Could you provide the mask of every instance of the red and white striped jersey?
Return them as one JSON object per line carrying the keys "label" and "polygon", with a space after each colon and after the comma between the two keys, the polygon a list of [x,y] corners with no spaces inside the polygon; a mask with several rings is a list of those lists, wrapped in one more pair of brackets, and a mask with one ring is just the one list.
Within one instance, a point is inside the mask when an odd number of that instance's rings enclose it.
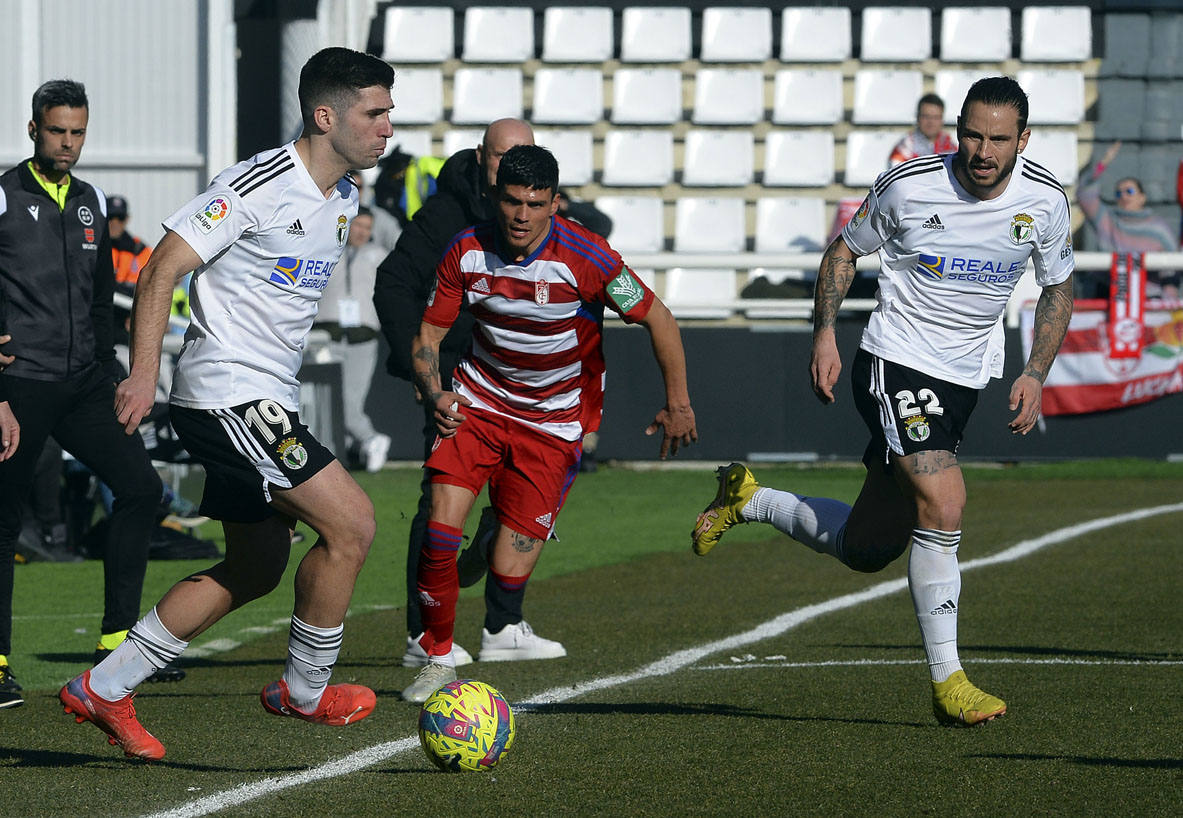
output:
{"label": "red and white striped jersey", "polygon": [[423,320],[438,327],[450,327],[463,304],[475,317],[472,350],[454,371],[453,390],[470,399],[475,407],[506,416],[571,442],[599,427],[605,366],[602,349],[602,320],[605,305],[629,324],[645,319],[655,296],[602,238],[570,220],[555,216],[545,240],[532,255],[518,263],[504,260],[498,227],[492,221],[471,227],[454,236],[437,269],[437,280]]}

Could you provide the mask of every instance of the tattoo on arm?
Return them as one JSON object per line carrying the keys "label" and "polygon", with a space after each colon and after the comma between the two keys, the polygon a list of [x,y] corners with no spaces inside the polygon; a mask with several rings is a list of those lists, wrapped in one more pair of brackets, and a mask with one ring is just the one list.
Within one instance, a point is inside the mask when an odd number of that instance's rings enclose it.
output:
{"label": "tattoo on arm", "polygon": [[1038,300],[1035,312],[1032,348],[1023,374],[1034,378],[1042,383],[1045,379],[1066,334],[1073,307],[1072,289],[1073,285],[1071,275],[1066,281],[1053,286],[1044,288]]}
{"label": "tattoo on arm", "polygon": [[424,344],[415,353],[413,362],[415,378],[421,393],[428,402],[434,403],[443,391],[440,376],[438,351]]}
{"label": "tattoo on arm", "polygon": [[840,306],[856,274],[856,258],[852,256],[844,241],[839,236],[828,247],[822,259],[815,287],[814,302],[814,330],[834,327]]}
{"label": "tattoo on arm", "polygon": [[517,532],[512,532],[511,545],[516,552],[523,553],[529,553],[542,544],[542,540],[537,538],[532,538]]}

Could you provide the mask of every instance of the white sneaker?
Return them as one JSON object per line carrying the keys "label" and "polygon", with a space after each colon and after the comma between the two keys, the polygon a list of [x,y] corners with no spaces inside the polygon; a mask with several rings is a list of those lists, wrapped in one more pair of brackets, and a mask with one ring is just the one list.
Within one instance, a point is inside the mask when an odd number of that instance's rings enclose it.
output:
{"label": "white sneaker", "polygon": [[[423,634],[416,636],[408,636],[406,651],[402,658],[402,667],[424,667],[428,662],[428,655],[418,641]],[[453,642],[451,654],[454,666],[470,665],[473,661],[471,654],[457,643]]]}
{"label": "white sneaker", "polygon": [[418,673],[412,683],[401,692],[401,696],[405,701],[422,703],[441,687],[446,684],[457,679],[455,668],[450,665],[435,661],[429,661]]}
{"label": "white sneaker", "polygon": [[508,625],[496,634],[490,634],[487,629],[482,629],[482,646],[478,657],[480,661],[511,661],[558,658],[567,656],[565,648],[560,642],[543,638],[535,634],[527,622],[523,621],[517,624]]}
{"label": "white sneaker", "polygon": [[380,471],[386,462],[391,444],[391,437],[381,433],[377,433],[363,444],[362,450],[365,460],[365,468],[367,472],[374,473]]}

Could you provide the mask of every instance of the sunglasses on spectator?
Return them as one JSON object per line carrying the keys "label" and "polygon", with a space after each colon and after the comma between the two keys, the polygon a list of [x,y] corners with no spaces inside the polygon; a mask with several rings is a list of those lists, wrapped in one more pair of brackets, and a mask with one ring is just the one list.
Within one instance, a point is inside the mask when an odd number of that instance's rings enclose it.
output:
{"label": "sunglasses on spectator", "polygon": [[1138,188],[1132,185],[1128,186],[1115,188],[1115,196],[1120,198],[1124,195],[1128,196],[1132,196],[1140,192]]}

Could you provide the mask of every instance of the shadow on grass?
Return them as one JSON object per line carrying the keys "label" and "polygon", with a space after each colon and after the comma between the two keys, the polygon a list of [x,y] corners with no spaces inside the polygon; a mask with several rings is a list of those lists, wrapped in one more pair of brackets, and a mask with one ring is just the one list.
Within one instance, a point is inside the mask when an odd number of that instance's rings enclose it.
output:
{"label": "shadow on grass", "polygon": [[693,705],[653,702],[615,703],[564,703],[538,704],[521,703],[515,706],[516,711],[540,715],[627,715],[720,716],[736,718],[774,720],[792,722],[827,722],[847,724],[880,725],[928,729],[931,725],[927,723],[890,721],[875,719],[838,718],[822,716],[802,716],[768,713],[728,704],[709,704]]}
{"label": "shadow on grass", "polygon": [[1141,769],[1183,769],[1183,759],[1166,758],[1148,759],[1138,759],[1040,754],[1020,753],[1014,754],[997,753],[993,754],[977,754],[968,757],[975,758],[985,758],[1005,760],[1034,761],[1061,761],[1088,766]]}
{"label": "shadow on grass", "polygon": [[109,767],[113,769],[124,769],[129,765],[145,765],[194,772],[235,773],[255,775],[271,775],[300,772],[308,768],[303,765],[267,766],[257,767],[227,766],[172,762],[167,759],[149,762],[140,759],[126,758],[118,748],[110,747],[110,752],[82,753],[0,746],[0,767],[51,769],[84,766]]}

